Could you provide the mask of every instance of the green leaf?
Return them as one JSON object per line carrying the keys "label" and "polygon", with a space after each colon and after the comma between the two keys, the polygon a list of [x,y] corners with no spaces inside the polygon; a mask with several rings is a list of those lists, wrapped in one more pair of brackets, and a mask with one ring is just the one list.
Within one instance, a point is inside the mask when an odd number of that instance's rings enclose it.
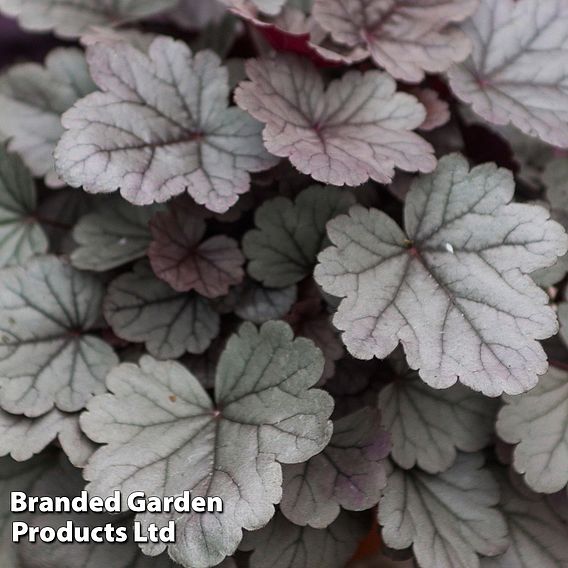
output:
{"label": "green leaf", "polygon": [[80,272],[53,256],[34,258],[23,267],[4,269],[0,274],[0,406],[8,412],[25,414],[30,417],[40,416],[55,407],[68,412],[80,410],[93,395],[105,391],[104,381],[107,374],[119,361],[108,344],[89,333],[97,324],[100,316],[103,291],[102,283],[94,276]]}
{"label": "green leaf", "polygon": [[37,202],[36,188],[30,174],[19,157],[8,153],[4,146],[0,144],[0,267],[23,263],[34,255],[48,252],[48,240],[41,226],[33,217],[36,212]]}
{"label": "green leaf", "polygon": [[568,483],[568,372],[551,366],[547,374],[543,376],[536,387],[523,395],[512,397],[505,397],[505,405],[500,411],[497,423],[497,432],[504,441],[517,445],[514,451],[513,464],[516,471],[524,475],[525,482],[536,492],[553,493],[563,489]]}
{"label": "green leaf", "polygon": [[79,246],[71,254],[71,261],[74,266],[82,270],[105,271],[121,266],[144,256],[151,241],[149,222],[154,213],[160,210],[162,206],[152,206],[144,207],[132,205],[119,198],[106,200],[98,206],[96,211],[88,214],[81,218],[73,232],[73,237]]}
{"label": "green leaf", "polygon": [[[0,120],[1,130],[10,138],[9,145],[10,150],[18,152],[34,176],[44,177],[48,186],[58,187],[63,184],[55,172],[53,153],[57,142],[64,131],[61,122],[61,115],[79,99],[94,90],[95,86],[90,78],[83,52],[73,48],[59,48],[52,51],[47,57],[44,66],[34,63],[26,63],[14,66],[0,77]],[[4,0],[0,0],[0,8]]]}
{"label": "green leaf", "polygon": [[433,389],[420,380],[416,372],[410,371],[403,360],[395,360],[395,367],[398,375],[393,382],[382,389],[379,395],[379,408],[381,409],[385,428],[391,435],[392,443],[392,458],[401,468],[410,469],[416,465],[430,473],[437,473],[447,470],[454,462],[457,456],[457,450],[468,452],[479,451],[490,443],[494,430],[494,424],[499,401],[495,399],[489,399],[459,384],[447,389]]}
{"label": "green leaf", "polygon": [[312,273],[318,254],[326,244],[326,223],[336,216],[347,211],[356,201],[351,193],[333,187],[313,186],[300,193],[294,202],[284,197],[278,197],[267,202],[257,209],[255,216],[256,229],[248,232],[243,239],[243,249],[248,261],[248,274],[268,287],[286,287],[297,283]]}
{"label": "green leaf", "polygon": [[116,335],[128,341],[137,342],[145,342],[148,352],[159,359],[178,358],[186,352],[195,353],[203,353],[218,334],[220,325],[219,315],[212,309],[206,300],[193,293],[183,294],[176,292],[164,282],[156,278],[146,262],[136,264],[133,271],[120,276],[110,284],[104,302],[104,315]]}
{"label": "green leaf", "polygon": [[344,511],[330,526],[324,529],[297,526],[289,521],[279,512],[266,527],[258,531],[246,534],[240,549],[253,551],[250,560],[250,568],[312,568],[316,567],[335,568],[344,568],[356,550],[360,541],[369,529],[368,515],[354,515]]}
{"label": "green leaf", "polygon": [[[228,342],[217,368],[214,405],[196,378],[184,367],[174,362],[161,363],[148,356],[142,358],[139,365],[123,364],[110,373],[107,384],[111,394],[94,398],[83,417],[82,426],[89,437],[105,446],[95,453],[84,472],[91,494],[106,495],[119,488],[126,495],[136,490],[155,496],[178,495],[186,489],[199,496],[219,496],[223,501],[223,512],[203,515],[172,513],[177,532],[177,542],[167,548],[175,561],[197,568],[213,566],[235,551],[242,537],[242,529],[254,530],[266,525],[274,513],[274,504],[281,500],[281,463],[297,463],[305,461],[323,449],[331,437],[331,424],[328,420],[333,408],[331,397],[323,391],[309,388],[317,383],[323,368],[323,356],[307,339],[293,339],[292,329],[282,322],[268,322],[259,331],[251,324],[244,324]],[[140,518],[145,522],[166,523],[170,515],[147,514]],[[166,544],[143,547],[153,554],[164,551]]]}
{"label": "green leaf", "polygon": [[499,489],[497,483],[489,471],[482,469],[483,457],[477,454],[460,454],[455,464],[448,470],[436,476],[424,473],[417,469],[407,471],[395,468],[389,477],[386,489],[379,505],[379,523],[383,526],[382,533],[384,544],[397,550],[412,547],[417,562],[421,568],[479,568],[479,555],[494,556],[505,551],[508,545],[506,524],[502,515],[495,508],[499,500]]}
{"label": "green leaf", "polygon": [[523,487],[520,481],[513,483],[506,472],[502,472],[498,477],[501,490],[501,502],[499,508],[504,514],[511,540],[511,545],[504,554],[495,558],[482,559],[480,568],[563,568],[568,566],[568,542],[566,538],[566,526],[543,497],[538,495]]}
{"label": "green leaf", "polygon": [[288,313],[296,300],[297,294],[297,290],[296,286],[292,286],[280,289],[274,289],[266,288],[253,282],[248,282],[237,290],[237,302],[234,309],[236,315],[242,319],[257,324],[261,324],[271,320],[279,319]]}

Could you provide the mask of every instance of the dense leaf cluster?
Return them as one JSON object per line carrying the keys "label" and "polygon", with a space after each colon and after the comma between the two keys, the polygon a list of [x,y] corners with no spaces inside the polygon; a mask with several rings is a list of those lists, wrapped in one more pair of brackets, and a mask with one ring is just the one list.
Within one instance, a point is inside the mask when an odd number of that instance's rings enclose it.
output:
{"label": "dense leaf cluster", "polygon": [[[21,38],[37,47],[43,62],[14,62],[0,73],[0,562],[3,568],[212,568],[318,568],[410,566],[425,568],[568,568],[568,235],[568,0],[0,0],[0,32],[15,17]],[[93,495],[142,491],[149,495],[221,496],[225,511],[211,514],[140,513],[137,520],[162,526],[174,519],[178,537],[175,544],[13,544],[10,539],[9,491],[74,496],[85,487]],[[60,526],[70,519],[88,525],[133,524],[127,513],[118,517],[30,515],[30,524]],[[1,60],[14,59],[9,36],[0,37]]]}

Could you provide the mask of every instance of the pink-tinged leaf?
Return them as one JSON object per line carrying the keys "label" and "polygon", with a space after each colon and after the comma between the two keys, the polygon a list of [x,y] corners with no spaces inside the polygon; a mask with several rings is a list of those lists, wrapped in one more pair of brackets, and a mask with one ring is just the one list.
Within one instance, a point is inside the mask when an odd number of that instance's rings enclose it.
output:
{"label": "pink-tinged leaf", "polygon": [[402,342],[410,368],[418,369],[423,380],[434,388],[447,388],[458,381],[489,396],[521,393],[533,388],[547,368],[546,354],[538,341],[553,336],[558,330],[556,314],[548,305],[549,297],[527,276],[538,269],[553,265],[568,249],[568,239],[564,230],[543,207],[510,202],[515,191],[512,173],[491,163],[470,169],[463,156],[455,154],[442,158],[435,173],[416,179],[405,201],[405,232],[382,211],[355,206],[346,214],[328,222],[328,236],[334,245],[320,253],[314,279],[330,294],[343,298],[333,321],[335,326],[343,332],[343,340],[351,354],[360,359],[384,358]]}
{"label": "pink-tinged leaf", "polygon": [[463,61],[471,52],[471,44],[466,35],[452,24],[465,20],[474,12],[479,0],[316,0],[314,6],[314,17],[323,28],[331,33],[333,39],[350,47],[363,46],[378,65],[384,68],[394,77],[408,82],[417,83],[424,79],[425,72],[436,73],[446,71],[453,63]]}
{"label": "pink-tinged leaf", "polygon": [[278,17],[272,20],[265,19],[251,3],[241,0],[233,0],[232,5],[232,12],[254,26],[261,34],[271,47],[278,51],[288,52],[307,57],[317,66],[324,67],[346,65],[360,61],[367,57],[366,51],[361,48],[348,48],[330,45],[326,40],[328,35],[317,23],[314,18],[295,8],[286,7]]}
{"label": "pink-tinged leaf", "polygon": [[280,13],[287,0],[221,0],[222,3],[231,8],[237,6],[243,6],[248,9],[258,11],[271,16],[275,16]]}
{"label": "pink-tinged leaf", "polygon": [[325,360],[324,370],[322,376],[322,381],[329,379],[335,373],[335,362],[343,356],[344,352],[343,346],[334,327],[332,326],[330,314],[323,307],[320,298],[308,298],[300,301],[295,304],[290,312],[284,319],[293,329],[296,335],[311,339],[322,352],[324,356]]}
{"label": "pink-tinged leaf", "polygon": [[426,110],[426,120],[420,125],[419,129],[425,131],[430,131],[445,125],[450,121],[451,115],[448,103],[442,99],[435,90],[427,88],[414,88],[409,91],[413,95],[423,104]]}
{"label": "pink-tinged leaf", "polygon": [[410,130],[420,127],[426,116],[425,109],[412,95],[396,92],[396,82],[384,72],[372,71],[363,74],[356,71],[349,72],[326,88],[322,77],[313,65],[297,57],[287,55],[272,59],[251,60],[247,64],[247,71],[250,81],[241,83],[235,94],[238,105],[266,125],[263,135],[266,147],[274,155],[288,158],[297,169],[319,181],[340,186],[359,186],[370,178],[382,183],[389,183],[394,175],[395,167],[408,171],[432,172],[436,163],[431,145]]}
{"label": "pink-tinged leaf", "polygon": [[568,148],[568,40],[568,1],[559,0],[482,0],[480,9],[463,27],[473,41],[473,53],[466,62],[451,69],[449,74],[450,86],[458,97],[471,105],[474,111],[489,122],[499,125],[512,124],[528,135],[536,136],[550,144]]}
{"label": "pink-tinged leaf", "polygon": [[202,241],[207,226],[202,218],[188,214],[182,207],[174,210],[156,214],[149,225],[153,238],[148,253],[152,267],[156,275],[169,284],[176,290],[182,292],[193,290],[204,297],[213,298],[226,295],[232,285],[240,284],[244,277],[243,265],[245,260],[236,241],[223,235],[217,235]]}
{"label": "pink-tinged leaf", "polygon": [[266,169],[276,162],[263,147],[260,133],[261,125],[239,109],[227,106],[229,91],[227,71],[213,52],[203,51],[194,55],[184,43],[161,37],[153,42],[147,55],[126,43],[96,44],[89,49],[88,58],[93,79],[101,90],[83,99],[63,116],[63,125],[67,129],[55,152],[57,170],[67,183],[94,193],[107,193],[119,189],[128,201],[139,205],[161,202],[186,191],[199,203],[216,212],[226,212],[250,186],[250,172]]}
{"label": "pink-tinged leaf", "polygon": [[390,437],[381,427],[381,414],[377,409],[365,408],[334,422],[334,433],[330,442],[323,452],[304,463],[285,466],[283,470],[283,495],[281,503],[281,510],[286,517],[297,525],[324,528],[330,525],[338,516],[342,508],[353,511],[362,511],[370,508],[377,503],[386,484],[386,473],[384,461],[390,450]]}

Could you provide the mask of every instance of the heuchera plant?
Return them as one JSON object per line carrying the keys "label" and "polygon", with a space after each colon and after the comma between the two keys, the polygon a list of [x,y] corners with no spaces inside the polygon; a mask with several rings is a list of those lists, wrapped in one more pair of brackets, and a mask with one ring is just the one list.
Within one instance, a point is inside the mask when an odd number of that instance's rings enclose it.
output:
{"label": "heuchera plant", "polygon": [[[3,568],[269,568],[403,568],[568,568],[568,235],[568,0],[109,0],[0,0],[0,223],[0,563]],[[74,496],[84,488],[98,496],[139,491],[158,497],[182,494],[222,497],[222,514],[138,514],[142,524],[175,522],[177,539],[173,544],[12,544],[9,491]],[[76,517],[82,524],[133,523],[133,515]],[[30,523],[62,527],[72,516],[30,515]]]}

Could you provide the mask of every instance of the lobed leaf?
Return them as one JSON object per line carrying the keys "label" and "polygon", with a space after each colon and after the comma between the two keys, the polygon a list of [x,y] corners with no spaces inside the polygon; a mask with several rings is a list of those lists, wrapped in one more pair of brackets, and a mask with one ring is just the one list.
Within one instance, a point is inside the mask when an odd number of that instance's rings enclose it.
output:
{"label": "lobed leaf", "polygon": [[415,83],[422,81],[426,72],[437,73],[445,71],[455,62],[463,61],[471,52],[471,45],[466,35],[451,24],[463,21],[475,11],[479,0],[314,0],[314,16],[320,25],[329,32],[335,40],[351,47],[360,46],[366,48],[367,52],[379,66],[383,67],[395,78]]}
{"label": "lobed leaf", "polygon": [[243,265],[245,260],[236,241],[224,235],[217,235],[202,241],[207,227],[204,220],[179,207],[170,211],[156,214],[151,221],[150,228],[153,238],[148,250],[148,254],[152,268],[157,276],[179,292],[194,290],[199,294],[207,298],[213,298],[226,295],[232,285],[240,284],[244,277]]}
{"label": "lobed leaf", "polygon": [[313,65],[294,56],[282,55],[275,59],[260,59],[247,62],[247,71],[250,81],[241,83],[235,94],[237,104],[266,125],[263,136],[266,147],[273,155],[288,158],[299,171],[325,183],[341,186],[345,185],[356,186],[372,179],[381,183],[388,183],[393,179],[395,167],[408,171],[432,171],[436,165],[432,147],[412,131],[423,123],[426,109],[409,94],[396,92],[396,83],[388,74],[371,71],[364,74],[352,70],[325,88],[323,79]]}
{"label": "lobed leaf", "polygon": [[470,170],[465,159],[457,154],[441,158],[436,173],[415,180],[405,203],[406,234],[384,213],[357,206],[328,224],[328,235],[334,245],[320,254],[314,277],[327,293],[344,298],[334,318],[334,325],[343,332],[343,339],[349,351],[358,359],[385,358],[401,341],[411,368],[419,369],[421,378],[434,388],[446,388],[458,381],[493,398],[503,393],[516,394],[532,389],[547,367],[546,355],[537,340],[556,334],[557,324],[553,310],[547,306],[548,297],[526,274],[551,265],[566,252],[568,241],[562,226],[550,220],[546,210],[537,206],[510,203],[514,189],[511,173],[488,164]]}
{"label": "lobed leaf", "polygon": [[175,6],[177,0],[5,0],[0,0],[0,10],[11,17],[17,17],[21,26],[25,29],[36,32],[53,30],[56,34],[64,38],[72,38],[80,36],[92,25],[115,25],[128,21],[143,18]]}
{"label": "lobed leaf", "polygon": [[0,144],[0,267],[22,264],[32,256],[47,252],[49,243],[47,237],[35,216],[37,205],[37,194],[33,179],[20,158],[7,152],[4,146]]}
{"label": "lobed leaf", "polygon": [[218,334],[220,325],[219,315],[211,308],[207,301],[194,294],[181,294],[174,291],[166,284],[156,278],[147,264],[143,262],[135,265],[134,270],[120,276],[111,282],[106,294],[103,307],[105,318],[117,336],[128,341],[137,342],[144,342],[149,353],[159,359],[172,359],[180,357],[185,353],[203,353]]}
{"label": "lobed leaf", "polygon": [[461,454],[454,465],[447,471],[435,476],[424,473],[417,469],[407,471],[395,468],[388,479],[387,486],[379,505],[379,523],[383,526],[382,535],[385,545],[398,550],[412,547],[417,563],[423,568],[478,568],[480,564],[479,555],[494,556],[504,552],[509,544],[504,516],[495,508],[499,501],[499,486],[489,471],[482,469],[484,459],[479,454]]}
{"label": "lobed leaf", "polygon": [[264,568],[268,566],[275,568],[311,568],[315,566],[330,568],[343,568],[355,551],[358,543],[368,529],[367,516],[357,516],[344,512],[326,529],[316,529],[309,527],[300,527],[288,521],[282,514],[278,513],[268,525],[259,531],[246,534],[241,548],[245,550],[253,550],[250,560],[250,568]]}
{"label": "lobed leaf", "polygon": [[108,344],[90,333],[97,324],[100,315],[103,292],[102,283],[93,276],[79,272],[52,255],[30,260],[25,266],[6,269],[0,272],[0,405],[5,411],[36,417],[46,413],[54,407],[67,412],[81,410],[93,395],[105,391],[104,381],[107,374],[117,363],[118,359]]}
{"label": "lobed leaf", "polygon": [[529,392],[519,396],[505,398],[505,405],[500,411],[497,423],[497,432],[504,441],[515,445],[513,464],[515,470],[524,475],[525,482],[535,491],[543,493],[553,493],[564,488],[568,483],[568,373],[560,369],[551,367],[547,374],[543,376],[536,387]]}
{"label": "lobed leaf", "polygon": [[61,116],[78,100],[94,90],[95,86],[90,77],[84,55],[80,50],[72,48],[59,48],[52,51],[46,58],[44,66],[34,63],[25,63],[14,66],[0,77],[0,119],[1,129],[9,139],[8,147],[11,151],[18,152],[35,177],[45,177],[46,185],[59,188],[63,183],[56,173],[53,153],[56,145],[64,130],[61,124]]}
{"label": "lobed leaf", "polygon": [[17,461],[24,461],[41,452],[57,438],[68,458],[77,467],[83,467],[94,450],[96,446],[82,434],[79,425],[79,415],[67,413],[54,409],[40,417],[31,419],[24,416],[10,414],[0,409],[0,456],[9,455]]}
{"label": "lobed leaf", "polygon": [[280,507],[283,514],[296,525],[304,526],[308,525],[317,529],[329,527],[338,517],[342,509],[353,511],[360,511],[368,509],[376,505],[386,484],[386,473],[383,460],[388,456],[390,449],[390,437],[381,427],[381,415],[377,409],[364,408],[335,422],[333,435],[328,446],[320,453],[305,463],[285,466],[283,470],[283,495]]}
{"label": "lobed leaf", "polygon": [[465,63],[454,67],[449,71],[450,86],[458,97],[471,105],[474,111],[486,120],[497,125],[512,124],[528,135],[539,137],[547,143],[568,148],[568,70],[564,62],[568,56],[568,4],[563,0],[481,0],[479,9],[463,28],[473,41],[473,53]]}
{"label": "lobed leaf", "polygon": [[282,318],[289,312],[296,300],[297,296],[297,290],[296,286],[292,286],[280,289],[273,289],[265,288],[252,282],[247,282],[242,288],[238,289],[237,295],[238,301],[234,308],[235,314],[244,320],[259,324]]}
{"label": "lobed leaf", "polygon": [[197,202],[216,212],[226,212],[250,186],[250,172],[265,170],[276,162],[262,147],[259,124],[237,108],[226,106],[229,92],[227,71],[213,52],[203,51],[194,55],[184,43],[160,36],[151,44],[148,55],[125,43],[97,44],[90,48],[88,56],[91,73],[100,91],[83,99],[63,116],[63,125],[67,129],[55,151],[58,170],[67,183],[93,193],[120,191],[124,198],[137,205],[163,202],[187,190]]}
{"label": "lobed leaf", "polygon": [[269,287],[286,287],[297,283],[312,273],[317,261],[317,256],[326,243],[326,222],[345,212],[356,202],[354,196],[337,188],[313,186],[301,192],[293,202],[285,197],[277,197],[266,202],[255,211],[255,222],[257,229],[249,231],[243,239],[243,250],[249,262],[247,269],[250,276]]}
{"label": "lobed leaf", "polygon": [[[181,365],[173,362],[160,363],[145,355],[138,365],[122,364],[109,375],[108,386],[111,393],[94,399],[83,416],[82,425],[89,437],[106,445],[95,453],[85,470],[85,478],[91,482],[87,489],[93,494],[106,495],[119,488],[125,495],[137,489],[156,496],[175,495],[189,489],[194,495],[222,497],[224,505],[223,513],[209,513],[203,517],[193,514],[174,514],[178,537],[176,543],[169,546],[169,553],[175,561],[198,568],[215,565],[234,552],[242,537],[242,529],[255,530],[265,525],[274,514],[274,504],[281,500],[281,463],[296,463],[305,461],[323,449],[331,437],[331,397],[322,391],[309,389],[318,381],[323,365],[322,356],[310,341],[293,338],[291,329],[283,322],[269,322],[259,330],[247,323],[228,342],[217,369],[214,405],[195,377]],[[141,514],[142,522],[166,523],[169,515]],[[161,552],[167,545],[157,545],[148,549],[153,555]]]}
{"label": "lobed leaf", "polygon": [[531,492],[525,488],[521,489],[507,479],[507,475],[503,473],[497,477],[500,481],[501,497],[500,509],[504,515],[511,541],[511,545],[503,555],[493,558],[485,558],[481,560],[481,568],[522,568],[532,566],[543,568],[557,568],[568,566],[568,547],[566,539],[566,526],[543,497]]}
{"label": "lobed leaf", "polygon": [[106,200],[98,206],[97,210],[82,217],[73,230],[73,238],[78,246],[72,253],[70,258],[72,265],[80,269],[102,272],[121,266],[144,256],[151,241],[149,222],[155,212],[160,209],[160,206],[141,207],[131,205],[120,198]]}
{"label": "lobed leaf", "polygon": [[379,407],[382,413],[385,429],[390,433],[392,441],[392,458],[402,468],[409,469],[417,465],[428,473],[437,473],[447,470],[454,462],[457,456],[457,449],[466,452],[475,452],[481,450],[491,442],[498,405],[498,400],[491,400],[459,384],[440,390],[433,389],[420,380],[417,374],[408,370],[403,362],[399,361],[397,365],[398,375],[393,382],[382,389],[379,395]]}

